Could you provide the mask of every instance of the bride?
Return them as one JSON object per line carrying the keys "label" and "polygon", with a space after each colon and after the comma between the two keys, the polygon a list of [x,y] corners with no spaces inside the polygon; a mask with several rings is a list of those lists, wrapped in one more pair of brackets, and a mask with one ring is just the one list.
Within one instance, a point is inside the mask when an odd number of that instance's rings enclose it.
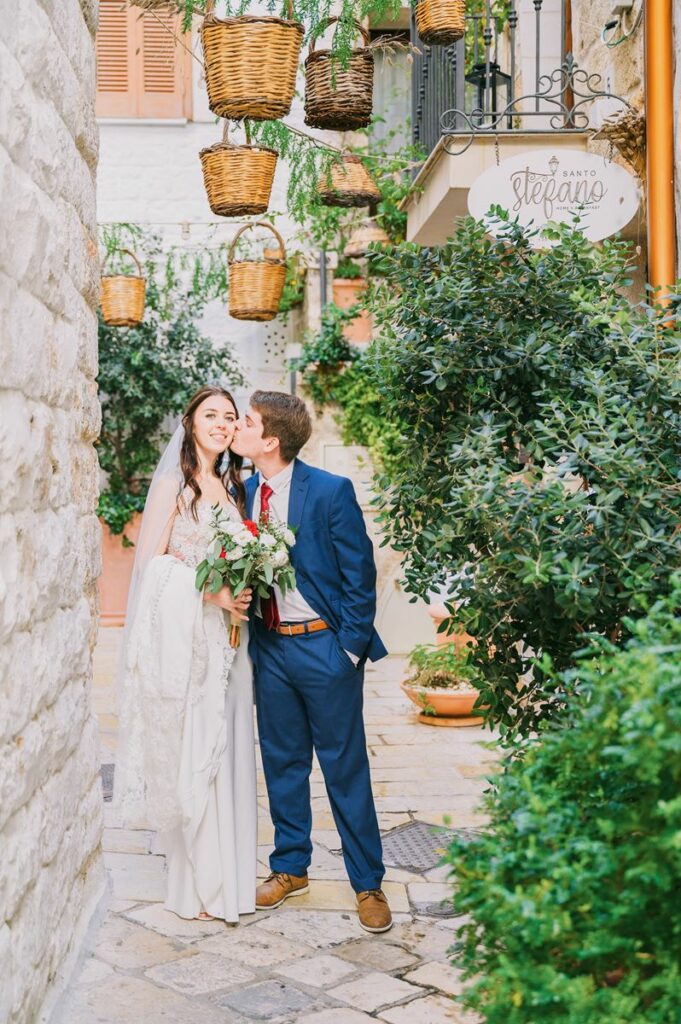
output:
{"label": "bride", "polygon": [[[255,911],[257,820],[252,667],[248,656],[247,613],[252,594],[247,590],[235,600],[226,586],[216,596],[199,593],[195,587],[195,568],[205,555],[210,538],[211,506],[219,502],[238,520],[244,516],[244,487],[240,476],[241,458],[227,453],[236,429],[237,411],[231,395],[221,387],[202,387],[192,398],[154,474],[144,510],[130,590],[119,677],[119,751],[115,770],[114,810],[122,825],[134,828],[152,827],[163,834],[168,876],[166,908],[184,918],[219,918],[230,922]],[[242,624],[241,644],[236,650],[229,646],[227,613]]]}

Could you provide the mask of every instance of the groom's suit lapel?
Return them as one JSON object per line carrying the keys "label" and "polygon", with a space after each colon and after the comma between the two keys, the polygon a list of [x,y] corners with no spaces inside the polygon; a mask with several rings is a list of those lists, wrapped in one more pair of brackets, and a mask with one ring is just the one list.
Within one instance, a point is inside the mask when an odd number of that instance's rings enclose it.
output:
{"label": "groom's suit lapel", "polygon": [[308,471],[306,465],[297,458],[294,463],[289,500],[288,525],[294,530],[299,527],[302,517],[304,506],[308,491]]}
{"label": "groom's suit lapel", "polygon": [[255,497],[260,480],[259,477],[259,473],[255,473],[246,483],[246,518],[252,519],[253,510]]}

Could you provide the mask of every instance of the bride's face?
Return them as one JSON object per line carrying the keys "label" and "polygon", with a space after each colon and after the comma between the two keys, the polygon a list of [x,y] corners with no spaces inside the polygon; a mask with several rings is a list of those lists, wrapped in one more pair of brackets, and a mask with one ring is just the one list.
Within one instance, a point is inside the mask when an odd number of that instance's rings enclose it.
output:
{"label": "bride's face", "polygon": [[193,429],[195,443],[198,449],[202,451],[210,458],[225,451],[230,445],[234,435],[237,416],[235,408],[229,400],[220,395],[209,396],[199,405],[194,414]]}

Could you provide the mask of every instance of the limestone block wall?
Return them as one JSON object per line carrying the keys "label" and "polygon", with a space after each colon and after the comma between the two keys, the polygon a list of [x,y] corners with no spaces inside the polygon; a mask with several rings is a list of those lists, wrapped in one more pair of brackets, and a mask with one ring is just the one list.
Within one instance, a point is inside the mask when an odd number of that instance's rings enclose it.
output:
{"label": "limestone block wall", "polygon": [[98,272],[96,258],[95,176],[98,134],[93,112],[95,0],[2,0],[2,31],[0,41],[0,547],[0,1023],[29,1024],[46,1021],[70,971],[105,883],[100,853],[101,815],[98,745],[90,698],[100,527],[94,514],[98,475],[94,443],[101,421],[96,389]]}

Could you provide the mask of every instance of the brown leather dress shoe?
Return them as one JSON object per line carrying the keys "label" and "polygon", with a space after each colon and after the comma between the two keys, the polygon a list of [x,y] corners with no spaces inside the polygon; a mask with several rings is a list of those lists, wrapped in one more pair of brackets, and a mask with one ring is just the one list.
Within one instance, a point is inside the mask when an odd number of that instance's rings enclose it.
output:
{"label": "brown leather dress shoe", "polygon": [[393,924],[391,912],[385,895],[381,889],[361,892],[357,894],[359,922],[364,930],[373,933],[380,933],[389,930]]}
{"label": "brown leather dress shoe", "polygon": [[300,877],[281,872],[272,872],[265,882],[258,886],[256,892],[256,910],[269,910],[278,907],[289,897],[301,895],[308,892],[309,888],[307,875]]}

